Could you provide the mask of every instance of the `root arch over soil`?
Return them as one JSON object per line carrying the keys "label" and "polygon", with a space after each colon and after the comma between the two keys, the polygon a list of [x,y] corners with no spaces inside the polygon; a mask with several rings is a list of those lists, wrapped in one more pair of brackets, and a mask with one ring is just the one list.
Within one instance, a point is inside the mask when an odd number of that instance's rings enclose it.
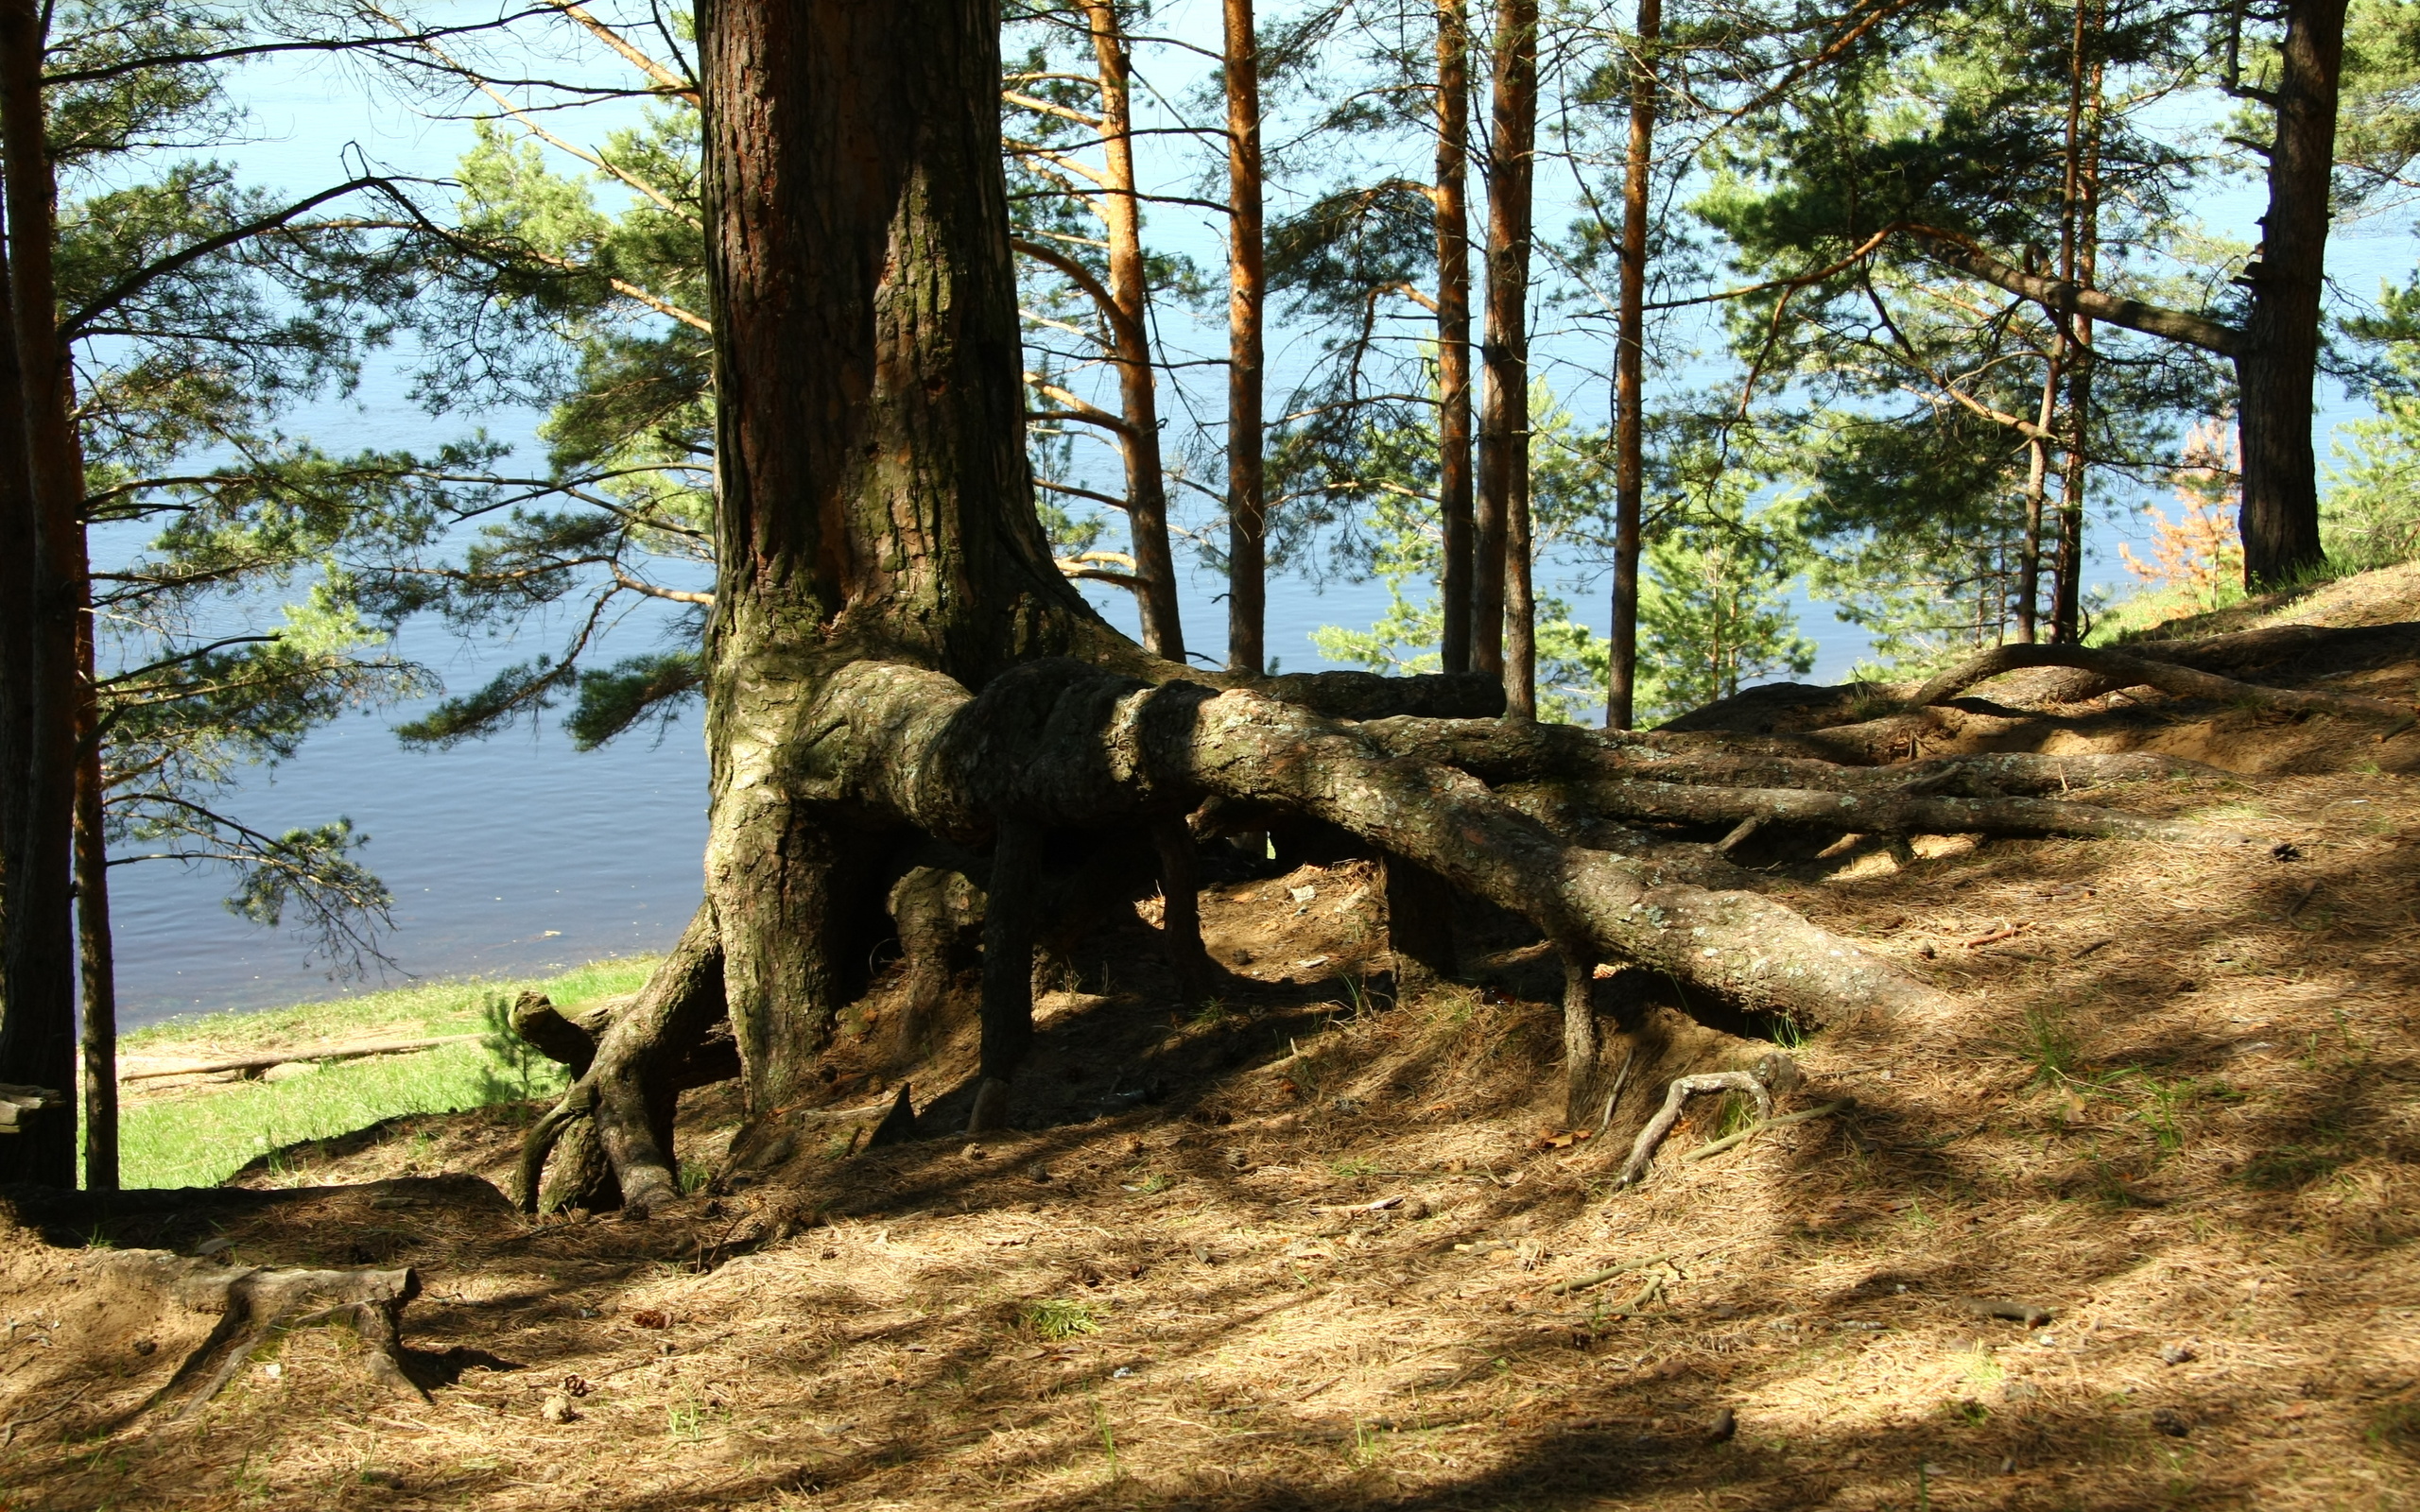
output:
{"label": "root arch over soil", "polygon": [[[1795,1035],[1853,1025],[1882,1039],[1901,1014],[1954,1006],[1940,989],[1759,893],[1725,852],[1758,824],[1822,833],[2063,835],[2160,844],[2244,846],[2259,836],[2074,800],[2079,788],[2215,773],[2160,755],[1996,753],[1870,766],[1820,759],[1771,739],[1611,735],[1518,721],[1395,714],[1358,689],[1360,721],[1323,714],[1253,686],[1224,689],[1053,658],[1010,668],[977,691],[924,666],[867,659],[843,664],[758,737],[783,755],[781,805],[848,839],[851,885],[886,901],[920,1004],[906,1031],[926,1019],[953,973],[979,957],[985,1049],[970,1129],[1004,1125],[1030,1027],[1035,979],[1053,955],[1046,919],[1064,936],[1151,889],[1160,894],[1163,954],[1189,1000],[1214,976],[1192,906],[1198,850],[1227,832],[1306,823],[1338,833],[1384,859],[1400,979],[1452,972],[1449,919],[1461,896],[1525,918],[1564,956],[1567,1118],[1581,1127],[1600,1095],[1593,968],[1639,970],[1676,984],[1709,1024],[1785,1025]],[[516,1195],[526,1205],[652,1205],[679,1195],[667,1108],[679,1088],[749,1070],[770,1040],[736,1000],[712,898],[648,988],[593,1037],[595,1055],[562,1105],[531,1133]],[[768,1169],[794,1153],[808,1094],[792,1090],[779,1101],[754,1097],[734,1163]],[[587,1164],[544,1182],[539,1173],[559,1138],[559,1165]],[[834,959],[869,944],[860,931],[826,947]]]}

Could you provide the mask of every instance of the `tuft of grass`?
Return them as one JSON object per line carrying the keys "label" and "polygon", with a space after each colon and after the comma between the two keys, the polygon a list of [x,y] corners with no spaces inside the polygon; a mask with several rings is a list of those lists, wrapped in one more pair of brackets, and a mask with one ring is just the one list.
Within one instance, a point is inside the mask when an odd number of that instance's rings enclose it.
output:
{"label": "tuft of grass", "polygon": [[566,1005],[638,988],[655,963],[646,959],[597,963],[544,981],[436,984],[258,1013],[190,1016],[133,1031],[123,1041],[132,1049],[199,1040],[213,1052],[391,1034],[400,1038],[481,1032],[487,1040],[459,1042],[415,1054],[323,1064],[266,1080],[221,1085],[132,1103],[120,1115],[121,1160],[127,1186],[156,1188],[216,1185],[254,1160],[300,1143],[349,1133],[399,1115],[449,1112],[560,1092],[563,1069],[547,1059],[492,1046],[496,1027],[489,1010],[527,987]]}
{"label": "tuft of grass", "polygon": [[2071,1079],[2080,1065],[2081,1044],[2062,1016],[2041,1009],[2027,1010],[2018,1040],[2018,1050],[2036,1066],[2033,1080],[2038,1084],[2053,1084]]}
{"label": "tuft of grass", "polygon": [[1095,1311],[1089,1304],[1070,1299],[1038,1299],[1023,1303],[1018,1310],[1018,1323],[1041,1340],[1057,1342],[1079,1336],[1098,1333],[1099,1324]]}

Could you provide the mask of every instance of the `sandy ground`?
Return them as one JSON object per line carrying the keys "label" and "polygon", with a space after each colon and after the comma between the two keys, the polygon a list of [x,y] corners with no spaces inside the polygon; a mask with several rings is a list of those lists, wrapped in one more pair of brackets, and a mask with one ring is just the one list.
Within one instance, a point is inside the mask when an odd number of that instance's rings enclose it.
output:
{"label": "sandy ground", "polygon": [[[1703,1098],[1638,1190],[1611,1187],[1627,1142],[1676,1069],[1762,1048],[1711,1037],[1651,998],[1608,1054],[1634,1064],[1604,1133],[1562,1129],[1553,961],[1495,920],[1469,919],[1470,981],[1387,999],[1382,894],[1368,861],[1218,883],[1203,894],[1207,937],[1229,977],[1215,1007],[1181,1008],[1150,944],[1151,908],[1088,948],[1087,990],[1051,995],[1019,1102],[1026,1131],[974,1143],[943,1135],[971,1064],[972,1026],[912,1059],[889,1043],[895,983],[870,996],[833,1066],[832,1107],[879,1107],[905,1075],[935,1138],[867,1152],[864,1124],[833,1123],[761,1184],[707,1189],[656,1220],[523,1219],[478,1182],[317,1190],[450,1170],[503,1183],[527,1108],[412,1119],[285,1153],[238,1178],[300,1199],[212,1221],[139,1216],[0,1244],[0,1507],[2403,1507],[2420,1487],[2420,730],[2380,743],[2363,727],[2115,696],[2045,711],[1976,703],[1959,738],[1973,748],[2170,749],[2235,772],[2093,794],[2139,812],[2201,816],[2259,835],[2261,846],[2211,849],[1951,837],[1774,850],[1758,860],[1773,893],[1957,994],[1958,1011],[1883,1040],[1842,1033],[1791,1047],[1809,1078],[1784,1108],[1849,1107],[1693,1160],[1733,1114]],[[212,1321],[95,1279],[94,1238],[252,1263],[414,1265],[425,1289],[405,1316],[424,1401],[374,1392],[344,1329],[296,1328],[194,1413],[146,1407]],[[719,1088],[683,1104],[683,1157],[714,1167],[738,1116]],[[2420,674],[2411,647],[2301,678],[2392,696]],[[2366,624],[2420,619],[2420,576],[2342,593]]]}

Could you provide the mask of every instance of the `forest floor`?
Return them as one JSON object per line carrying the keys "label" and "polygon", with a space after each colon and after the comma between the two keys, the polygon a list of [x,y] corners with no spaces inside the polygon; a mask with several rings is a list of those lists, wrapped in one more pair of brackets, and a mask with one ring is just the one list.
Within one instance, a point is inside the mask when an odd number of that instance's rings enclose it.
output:
{"label": "forest floor", "polygon": [[[759,1508],[2397,1507],[2420,1498],[2420,730],[2379,742],[2373,727],[2115,696],[2045,708],[1966,699],[1957,748],[2174,751],[2233,774],[2138,784],[2102,799],[2139,812],[2212,817],[2269,842],[2228,850],[1943,836],[1772,847],[1754,861],[1770,891],[1957,995],[1958,1012],[1885,1040],[1841,1032],[1790,1047],[1808,1077],[1784,1108],[1846,1108],[1690,1160],[1738,1114],[1704,1098],[1636,1190],[1610,1178],[1693,1032],[1663,1003],[1610,1046],[1636,1062],[1603,1133],[1562,1127],[1555,962],[1497,919],[1466,919],[1464,980],[1385,997],[1383,893],[1367,860],[1215,881],[1201,901],[1222,995],[1183,1007],[1151,949],[1151,907],[1083,948],[1085,991],[1047,996],[1011,1135],[950,1138],[974,1062],[965,1016],[924,1057],[893,1045],[899,986],[886,977],[853,1018],[824,1093],[844,1118],[756,1186],[710,1185],[650,1220],[521,1218],[497,1193],[535,1103],[407,1118],[263,1155],[234,1179],[296,1198],[213,1222],[149,1216],[0,1243],[0,1507]],[[426,1289],[404,1315],[422,1402],[367,1389],[349,1332],[294,1329],[191,1415],[139,1411],[213,1321],[95,1278],[92,1252],[59,1241],[164,1246],[256,1264],[411,1264]],[[2420,623],[2419,565],[2240,614],[2227,623]],[[729,1089],[706,1089],[683,1105],[683,1161],[710,1173],[738,1119]],[[2420,626],[2330,687],[2408,698],[2420,667]],[[929,1138],[858,1147],[904,1075]]]}

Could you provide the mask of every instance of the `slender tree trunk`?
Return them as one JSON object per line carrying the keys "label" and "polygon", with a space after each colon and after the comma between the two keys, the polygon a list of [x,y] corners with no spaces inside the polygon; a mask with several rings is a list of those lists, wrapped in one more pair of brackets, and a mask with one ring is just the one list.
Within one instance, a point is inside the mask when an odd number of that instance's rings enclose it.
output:
{"label": "slender tree trunk", "polygon": [[1632,72],[1618,287],[1615,406],[1616,516],[1615,532],[1607,728],[1625,730],[1634,727],[1637,650],[1637,620],[1643,505],[1643,337],[1648,209],[1657,98],[1653,59],[1661,29],[1661,0],[1638,0]]}
{"label": "slender tree trunk", "polygon": [[[40,578],[35,550],[20,549],[0,550],[0,1053],[14,1052],[5,1031],[13,1018],[15,952],[23,920],[17,892],[31,875],[29,791],[24,778],[31,769],[36,740]],[[14,329],[12,282],[5,242],[0,242],[0,541],[21,543],[39,542],[39,522],[26,444],[24,389]],[[24,1080],[11,1066],[0,1061],[0,1080]]]}
{"label": "slender tree trunk", "polygon": [[1438,267],[1438,358],[1440,403],[1441,636],[1441,668],[1449,674],[1471,669],[1473,601],[1473,416],[1470,387],[1470,284],[1466,192],[1468,157],[1469,46],[1467,0],[1442,0],[1437,9],[1438,133],[1434,197]]}
{"label": "slender tree trunk", "polygon": [[1266,671],[1266,507],[1263,450],[1263,190],[1257,43],[1253,0],[1224,0],[1224,67],[1230,176],[1230,344],[1228,463],[1230,591],[1229,670],[1255,675]]}
{"label": "slender tree trunk", "polygon": [[[95,624],[88,594],[78,612],[77,641],[79,699],[77,725],[78,755],[73,841],[82,1008],[81,1038],[83,1086],[85,1186],[90,1190],[116,1190],[120,1184],[117,1079],[117,1032],[112,931],[111,926],[102,731],[96,698]],[[89,572],[80,579],[89,588]]]}
{"label": "slender tree trunk", "polygon": [[1107,188],[1101,194],[1108,246],[1109,293],[1117,312],[1111,322],[1124,419],[1130,429],[1120,439],[1127,467],[1130,530],[1141,591],[1137,593],[1143,643],[1147,651],[1181,664],[1185,659],[1175,569],[1168,532],[1167,493],[1149,334],[1148,276],[1141,242],[1131,109],[1132,60],[1115,8],[1106,0],[1090,0],[1086,6],[1098,68]]}
{"label": "slender tree trunk", "polygon": [[1053,566],[1034,509],[1023,438],[1021,356],[999,142],[997,9],[986,0],[904,0],[880,8],[837,0],[717,0],[700,11],[708,263],[717,333],[718,587],[706,652],[712,806],[706,868],[748,1108],[761,1116],[790,1102],[856,988],[879,917],[882,837],[854,806],[830,802],[796,763],[816,737],[801,728],[822,679],[862,655],[929,666],[974,686],[1021,660],[1120,643]]}
{"label": "slender tree trunk", "polygon": [[[2047,490],[2048,443],[2038,435],[2028,438],[2028,467],[2017,595],[2017,641],[2030,644],[2037,639],[2042,561],[2041,549]],[[2055,419],[2061,374],[2060,354],[2062,338],[2053,333],[2036,421],[2039,430],[2048,433]]]}
{"label": "slender tree trunk", "polygon": [[1505,680],[1509,713],[1526,713],[1533,708],[1534,687],[1509,663],[1506,625],[1515,508],[1527,509],[1528,424],[1526,311],[1535,122],[1537,8],[1535,0],[1497,0],[1495,35],[1488,187],[1489,201],[1483,387],[1479,431],[1473,639],[1473,667]]}
{"label": "slender tree trunk", "polygon": [[[2099,0],[2080,0],[2074,9],[2070,63],[2070,94],[2065,137],[2065,165],[2061,217],[2060,275],[2065,283],[2089,284],[2097,260],[2093,245],[2097,226],[2095,146],[2100,133],[2101,65],[2087,56],[2095,47],[2100,18]],[[2056,533],[2051,641],[2073,644],[2079,634],[2084,498],[2088,463],[2092,322],[2078,314],[2066,317],[2065,371],[2068,387],[2067,441]]]}
{"label": "slender tree trunk", "polygon": [[[55,207],[41,77],[43,17],[32,0],[0,0],[0,156],[4,156],[13,322],[35,529],[30,542],[34,562],[31,737],[26,767],[8,776],[24,784],[22,863],[11,865],[7,1017],[0,1024],[0,1080],[47,1087],[72,1100],[76,1084],[74,927],[70,909],[76,777],[77,609],[82,600],[82,486],[65,399],[68,369],[58,334],[53,269]],[[0,1148],[0,1175],[66,1188],[76,1184],[75,1116],[67,1111]]]}
{"label": "slender tree trunk", "polygon": [[2268,163],[2269,206],[2238,369],[2242,489],[2240,520],[2248,589],[2279,587],[2325,560],[2320,536],[2312,417],[2346,0],[2299,0],[2290,7],[2275,93],[2275,134]]}

